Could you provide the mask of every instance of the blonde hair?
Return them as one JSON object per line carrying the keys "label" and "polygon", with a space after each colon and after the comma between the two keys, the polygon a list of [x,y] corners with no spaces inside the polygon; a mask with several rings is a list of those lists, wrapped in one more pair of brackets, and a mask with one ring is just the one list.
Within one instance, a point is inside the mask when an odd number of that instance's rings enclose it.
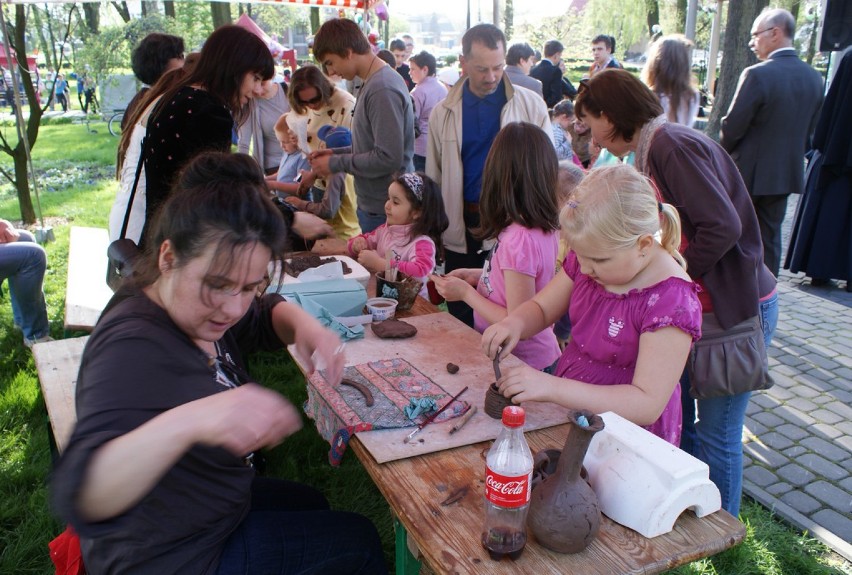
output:
{"label": "blonde hair", "polygon": [[582,180],[585,174],[585,172],[571,160],[565,160],[558,161],[558,166],[557,185],[556,189],[558,206],[562,206],[570,199],[571,195]]}
{"label": "blonde hair", "polygon": [[620,164],[590,170],[560,213],[560,222],[563,233],[570,244],[581,238],[601,243],[607,249],[622,249],[634,246],[642,236],[661,233],[660,243],[685,270],[686,262],[678,250],[681,239],[681,227],[679,215],[674,206],[659,202],[654,188],[649,180],[629,165]]}
{"label": "blonde hair", "polygon": [[274,132],[279,136],[286,136],[290,134],[291,130],[287,122],[288,113],[283,113],[276,122],[274,126]]}

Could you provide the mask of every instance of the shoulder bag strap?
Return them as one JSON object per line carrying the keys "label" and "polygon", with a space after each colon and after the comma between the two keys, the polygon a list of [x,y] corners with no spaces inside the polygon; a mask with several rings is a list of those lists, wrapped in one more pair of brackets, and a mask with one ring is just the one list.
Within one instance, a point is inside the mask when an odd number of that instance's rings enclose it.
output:
{"label": "shoulder bag strap", "polygon": [[125,239],[133,203],[136,192],[143,167],[144,167],[146,144],[147,137],[142,139],[141,145],[140,156],[135,175],[134,181],[128,201],[126,212],[124,217],[119,239]]}

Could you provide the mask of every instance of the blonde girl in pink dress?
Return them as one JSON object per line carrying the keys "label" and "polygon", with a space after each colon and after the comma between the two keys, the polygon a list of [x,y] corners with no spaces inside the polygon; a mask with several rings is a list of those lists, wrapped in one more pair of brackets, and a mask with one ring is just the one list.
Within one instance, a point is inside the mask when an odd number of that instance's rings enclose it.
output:
{"label": "blonde girl in pink dress", "polygon": [[490,357],[508,355],[520,341],[548,326],[569,310],[572,323],[571,338],[558,362],[554,377],[526,367],[506,368],[498,384],[500,391],[515,402],[546,401],[599,413],[612,410],[675,445],[679,445],[681,426],[680,379],[692,342],[700,337],[701,311],[696,286],[685,272],[685,262],[677,250],[680,240],[680,219],[674,206],[660,203],[649,181],[630,166],[619,165],[591,170],[560,214],[560,222],[571,251],[554,279],[538,295],[483,332],[482,349]]}

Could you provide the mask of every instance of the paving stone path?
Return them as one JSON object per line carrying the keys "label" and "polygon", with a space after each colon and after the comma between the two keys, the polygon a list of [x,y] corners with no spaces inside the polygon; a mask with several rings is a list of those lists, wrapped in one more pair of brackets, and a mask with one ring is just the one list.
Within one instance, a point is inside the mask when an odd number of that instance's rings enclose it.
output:
{"label": "paving stone path", "polygon": [[[852,293],[845,291],[845,281],[823,289],[810,286],[809,278],[783,270],[779,279],[779,322],[769,354],[770,369],[775,382],[774,388],[753,395],[747,414],[745,431],[744,492],[772,510],[782,518],[827,544],[848,561],[852,561]],[[797,199],[792,196],[784,224],[784,246],[788,245]]]}

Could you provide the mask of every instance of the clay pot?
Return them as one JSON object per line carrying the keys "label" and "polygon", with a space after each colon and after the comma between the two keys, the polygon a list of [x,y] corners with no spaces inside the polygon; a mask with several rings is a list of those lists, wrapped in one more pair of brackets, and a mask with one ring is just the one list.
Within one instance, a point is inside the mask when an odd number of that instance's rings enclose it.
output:
{"label": "clay pot", "polygon": [[502,418],[503,408],[512,405],[511,399],[504,396],[500,393],[495,383],[493,383],[487,388],[484,403],[484,411],[491,417],[498,420]]}
{"label": "clay pot", "polygon": [[[595,537],[599,529],[601,518],[597,497],[589,485],[581,476],[582,463],[592,437],[605,426],[601,417],[584,411],[569,410],[569,430],[564,447],[558,459],[555,472],[544,478],[532,491],[527,526],[539,543],[552,550],[563,553],[576,553],[586,548]],[[588,421],[588,427],[583,427],[578,421],[581,415]]]}
{"label": "clay pot", "polygon": [[397,281],[384,280],[384,271],[376,273],[376,297],[387,297],[398,301],[397,310],[402,311],[410,309],[413,305],[423,285],[421,281],[411,277],[397,270]]}

